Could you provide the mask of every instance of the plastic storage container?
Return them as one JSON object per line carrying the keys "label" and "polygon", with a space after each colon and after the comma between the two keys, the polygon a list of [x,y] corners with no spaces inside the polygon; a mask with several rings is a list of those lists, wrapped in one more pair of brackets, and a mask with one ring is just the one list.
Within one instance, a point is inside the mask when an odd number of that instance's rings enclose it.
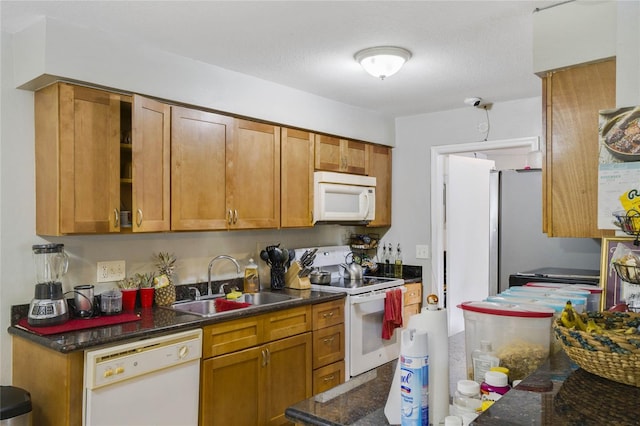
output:
{"label": "plastic storage container", "polygon": [[586,310],[590,312],[601,311],[601,304],[603,288],[594,285],[558,283],[548,282],[528,282],[525,287],[553,288],[563,290],[579,290],[588,291]]}
{"label": "plastic storage container", "polygon": [[467,373],[467,378],[473,380],[474,376],[472,354],[477,350],[481,350],[481,341],[488,341],[492,343],[493,354],[499,359],[499,365],[508,368],[512,380],[520,380],[527,376],[537,369],[549,357],[554,310],[543,306],[521,305],[513,305],[477,301],[479,302],[465,302],[457,306],[463,310],[465,325],[465,338]]}
{"label": "plastic storage container", "polygon": [[550,289],[531,287],[520,287],[519,290],[508,289],[499,294],[500,296],[509,297],[523,297],[540,300],[565,304],[569,300],[571,301],[574,308],[578,313],[586,312],[587,308],[588,293],[561,292]]}

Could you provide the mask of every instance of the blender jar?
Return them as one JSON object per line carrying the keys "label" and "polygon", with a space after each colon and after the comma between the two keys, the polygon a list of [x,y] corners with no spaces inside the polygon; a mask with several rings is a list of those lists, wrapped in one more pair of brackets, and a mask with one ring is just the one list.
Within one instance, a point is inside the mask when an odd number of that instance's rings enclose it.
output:
{"label": "blender jar", "polygon": [[52,243],[53,244],[33,245],[32,247],[35,266],[36,283],[41,283],[60,282],[63,275],[67,272],[68,266],[68,257],[64,251],[64,244]]}

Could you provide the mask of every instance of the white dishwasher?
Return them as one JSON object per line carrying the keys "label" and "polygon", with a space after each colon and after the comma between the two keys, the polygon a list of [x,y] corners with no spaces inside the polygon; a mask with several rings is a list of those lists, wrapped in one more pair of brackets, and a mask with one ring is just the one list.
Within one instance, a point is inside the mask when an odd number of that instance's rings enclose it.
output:
{"label": "white dishwasher", "polygon": [[198,424],[200,363],[202,348],[202,331],[198,329],[85,352],[83,422],[85,426],[144,425],[194,426]]}

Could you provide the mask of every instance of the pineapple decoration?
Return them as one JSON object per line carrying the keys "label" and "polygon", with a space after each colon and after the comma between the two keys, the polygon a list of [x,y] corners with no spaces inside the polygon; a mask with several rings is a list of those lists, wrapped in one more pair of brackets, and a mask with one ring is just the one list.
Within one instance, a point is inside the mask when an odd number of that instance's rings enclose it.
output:
{"label": "pineapple decoration", "polygon": [[176,257],[172,254],[165,252],[160,252],[154,256],[155,263],[158,270],[158,275],[154,278],[155,296],[155,301],[158,306],[168,306],[175,302],[176,298],[176,290],[172,278],[175,267]]}

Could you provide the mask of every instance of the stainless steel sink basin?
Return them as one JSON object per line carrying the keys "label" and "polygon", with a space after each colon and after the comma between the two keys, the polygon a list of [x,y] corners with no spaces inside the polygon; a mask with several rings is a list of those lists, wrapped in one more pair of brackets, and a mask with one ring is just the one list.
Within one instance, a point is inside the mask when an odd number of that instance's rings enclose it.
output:
{"label": "stainless steel sink basin", "polygon": [[216,310],[215,299],[208,299],[206,300],[201,300],[185,302],[180,302],[172,304],[170,308],[178,311],[187,312],[205,317],[209,317],[221,312]]}
{"label": "stainless steel sink basin", "polygon": [[253,305],[266,305],[285,302],[298,299],[300,298],[298,297],[280,293],[260,292],[258,293],[249,293],[243,294],[241,298],[238,299],[238,301],[249,303]]}
{"label": "stainless steel sink basin", "polygon": [[210,317],[230,310],[241,309],[249,309],[253,306],[260,306],[281,303],[300,298],[298,297],[277,293],[262,292],[253,294],[244,294],[234,302],[240,302],[248,303],[252,306],[238,306],[237,308],[233,306],[234,301],[225,301],[225,309],[218,311],[215,302],[216,298],[212,298],[200,300],[174,303],[168,308],[178,311],[187,312],[205,317]]}

